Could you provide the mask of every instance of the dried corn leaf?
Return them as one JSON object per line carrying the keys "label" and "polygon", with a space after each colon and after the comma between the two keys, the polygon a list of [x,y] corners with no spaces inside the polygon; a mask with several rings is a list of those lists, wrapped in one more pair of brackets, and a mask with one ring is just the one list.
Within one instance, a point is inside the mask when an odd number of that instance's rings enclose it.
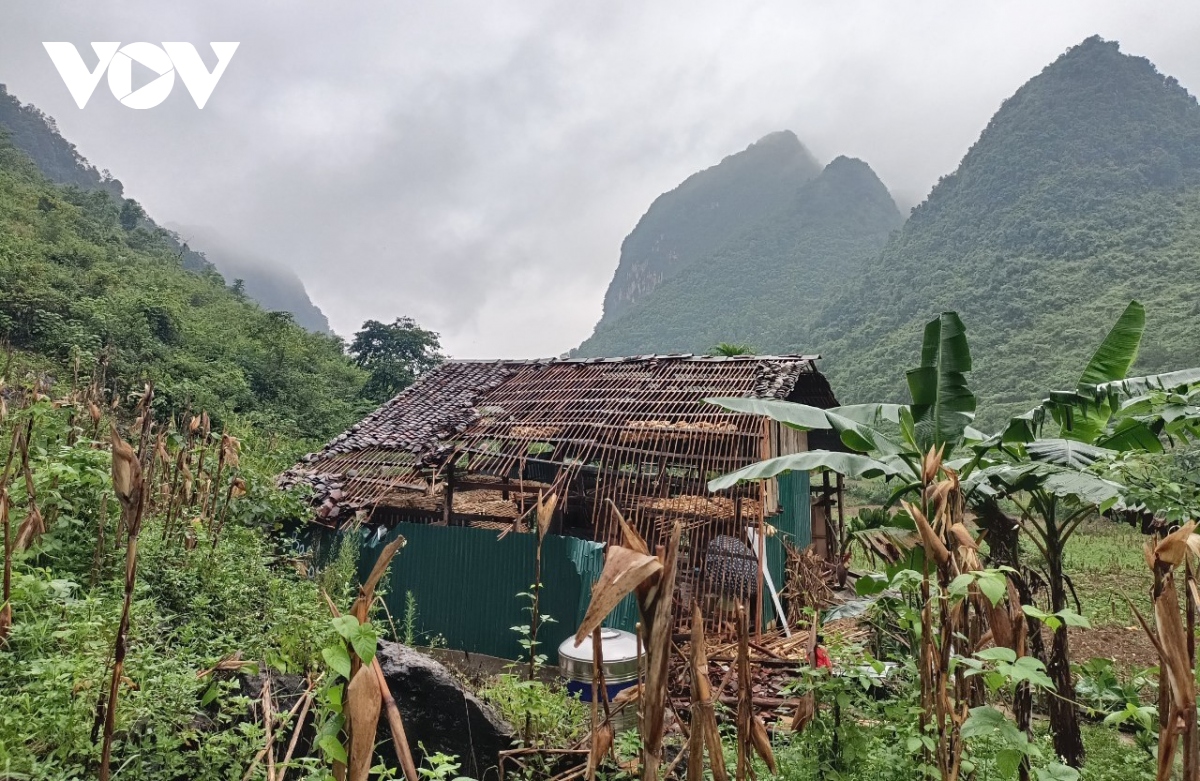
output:
{"label": "dried corn leaf", "polygon": [[368,577],[360,588],[360,593],[350,611],[362,623],[367,622],[370,606],[374,600],[374,592],[396,553],[406,545],[406,540],[401,534],[398,537],[382,549]]}
{"label": "dried corn leaf", "polygon": [[587,779],[594,779],[596,771],[605,756],[609,751],[613,743],[614,737],[614,731],[611,722],[606,720],[597,727],[592,733],[586,773]]}
{"label": "dried corn leaf", "polygon": [[914,505],[906,501],[901,501],[904,507],[916,524],[921,537],[923,546],[927,554],[931,556],[939,566],[944,565],[950,561],[950,554],[945,545],[935,532],[922,512]]}
{"label": "dried corn leaf", "polygon": [[755,750],[767,765],[773,775],[778,775],[778,769],[768,733],[760,717],[754,713],[750,719],[751,737]]}
{"label": "dried corn leaf", "polygon": [[540,494],[536,509],[537,526],[539,538],[544,537],[548,530],[551,523],[556,506],[558,502],[558,495],[555,493],[551,493],[548,499]]}
{"label": "dried corn leaf", "polygon": [[617,506],[610,497],[606,499],[618,521],[625,547],[641,554],[649,555],[649,548],[645,541],[637,531],[627,522]]}
{"label": "dried corn leaf", "polygon": [[793,732],[801,732],[811,722],[815,715],[815,697],[811,691],[801,697],[796,713],[793,718],[790,727]]}
{"label": "dried corn leaf", "polygon": [[371,767],[377,726],[382,704],[381,696],[374,672],[369,666],[362,666],[354,676],[347,689],[346,702],[344,707],[347,727],[350,737],[348,749],[348,781],[367,781]]}
{"label": "dried corn leaf", "polygon": [[639,589],[638,598],[647,638],[646,647],[647,664],[643,724],[643,778],[652,781],[657,778],[662,752],[662,744],[667,706],[668,667],[671,648],[672,612],[678,554],[682,530],[681,523],[675,522],[666,550],[660,575],[653,589]]}
{"label": "dried corn leaf", "polygon": [[609,546],[604,568],[599,579],[593,587],[592,596],[584,619],[575,636],[576,647],[599,626],[621,600],[648,579],[658,576],[664,569],[663,563],[653,556],[620,546]]}
{"label": "dried corn leaf", "polygon": [[932,482],[941,466],[943,457],[944,445],[936,449],[931,446],[928,452],[924,456],[922,468],[922,478],[924,483],[928,483]]}
{"label": "dried corn leaf", "polygon": [[1183,562],[1189,550],[1189,540],[1196,527],[1195,521],[1189,521],[1175,531],[1163,538],[1154,548],[1154,556],[1157,561],[1171,566],[1175,566]]}
{"label": "dried corn leaf", "polygon": [[1187,712],[1196,706],[1195,682],[1188,656],[1186,634],[1179,607],[1178,597],[1173,576],[1168,575],[1163,581],[1161,591],[1154,601],[1155,622],[1164,655],[1162,660],[1167,670],[1174,707],[1181,712]]}
{"label": "dried corn leaf", "polygon": [[950,531],[958,547],[973,550],[979,550],[978,544],[963,523],[959,522],[954,524],[950,527]]}
{"label": "dried corn leaf", "polygon": [[114,424],[110,431],[110,438],[112,446],[112,480],[115,492],[123,507],[128,508],[136,497],[136,492],[140,486],[141,467],[133,449],[119,434]]}
{"label": "dried corn leaf", "polygon": [[19,551],[27,550],[32,544],[44,534],[46,530],[43,518],[36,506],[31,506],[24,519],[18,528],[16,539],[14,543],[14,550]]}
{"label": "dried corn leaf", "polygon": [[707,645],[703,627],[704,621],[699,605],[694,603],[693,608],[691,638],[691,733],[689,737],[688,781],[704,781],[704,752],[707,747],[709,765],[712,770],[713,781],[727,781],[728,775],[724,760],[721,738],[716,719],[712,688],[707,675],[708,671]]}

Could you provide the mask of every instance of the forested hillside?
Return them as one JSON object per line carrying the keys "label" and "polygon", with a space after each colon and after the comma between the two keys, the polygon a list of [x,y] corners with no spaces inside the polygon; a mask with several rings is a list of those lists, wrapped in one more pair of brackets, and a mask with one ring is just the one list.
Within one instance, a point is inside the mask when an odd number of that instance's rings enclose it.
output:
{"label": "forested hillside", "polygon": [[825,297],[878,252],[890,234],[903,220],[886,189],[865,162],[840,156],[794,194],[783,208],[765,216],[712,249],[606,324],[603,320],[592,337],[579,348],[582,355],[617,355],[659,352],[706,352],[721,341],[747,344],[762,353],[809,349],[803,344]]}
{"label": "forested hillside", "polygon": [[239,249],[213,229],[169,224],[170,229],[191,247],[199,249],[205,259],[233,286],[240,280],[245,294],[267,310],[291,312],[298,324],[310,331],[331,334],[332,330],[324,313],[310,299],[302,281],[291,269],[269,260],[251,255]]}
{"label": "forested hillside", "polygon": [[1172,78],[1160,74],[1148,60],[1120,53],[1117,43],[1091,38],[1066,53],[1007,99],[954,173],[942,179],[876,261],[826,308],[808,339],[796,339],[795,346],[821,352],[840,396],[847,401],[895,399],[903,392],[891,367],[913,365],[916,355],[911,336],[925,320],[943,310],[959,310],[970,332],[975,369],[971,382],[980,394],[985,421],[996,419],[997,404],[1011,411],[1037,398],[1049,382],[1072,387],[1080,369],[1077,358],[1098,341],[1116,314],[1133,298],[1145,303],[1149,319],[1138,368],[1149,371],[1195,365],[1200,357],[1200,105]]}
{"label": "forested hillside", "polygon": [[784,131],[770,134],[739,153],[727,157],[717,165],[689,177],[675,189],[658,197],[622,244],[620,262],[604,299],[604,312],[598,330],[607,326],[664,280],[669,279],[741,231],[789,204],[802,184],[816,176],[820,167],[791,131]]}
{"label": "forested hillside", "polygon": [[[197,242],[192,235],[177,236],[172,234],[164,237],[189,270],[201,271],[214,267],[231,286],[241,278],[245,293],[268,310],[290,312],[299,324],[311,331],[331,333],[328,322],[321,310],[312,303],[299,277],[289,269],[278,264],[247,257],[212,235],[205,235],[206,241]],[[58,184],[71,185],[87,190],[103,190],[118,199],[124,199],[123,183],[106,171],[98,171],[59,133],[55,121],[31,104],[23,104],[0,83],[0,130],[6,131],[12,144],[27,155],[47,178]],[[153,229],[158,225],[134,204],[126,206],[126,218]]]}
{"label": "forested hillside", "polygon": [[154,379],[159,403],[174,408],[206,409],[219,419],[237,413],[281,435],[321,438],[345,427],[357,415],[357,395],[366,375],[343,354],[343,343],[335,337],[305,332],[286,313],[268,312],[224,284],[224,280],[212,269],[185,270],[177,242],[142,218],[130,219],[129,201],[118,199],[109,190],[54,185],[0,130],[0,341],[44,363],[54,381],[68,382],[76,359],[86,378],[103,357],[107,386],[123,393]]}

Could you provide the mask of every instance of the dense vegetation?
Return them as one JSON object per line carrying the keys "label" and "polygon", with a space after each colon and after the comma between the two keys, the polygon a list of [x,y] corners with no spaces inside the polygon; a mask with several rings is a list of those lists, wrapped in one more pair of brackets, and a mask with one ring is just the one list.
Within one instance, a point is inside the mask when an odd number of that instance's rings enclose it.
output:
{"label": "dense vegetation", "polygon": [[121,221],[133,201],[122,201],[105,190],[53,185],[44,178],[25,155],[0,134],[0,341],[44,359],[60,383],[76,362],[88,372],[103,359],[106,385],[123,392],[151,378],[157,382],[161,401],[177,408],[205,409],[221,420],[238,413],[286,435],[310,438],[327,437],[353,420],[361,405],[356,396],[366,377],[343,353],[343,342],[333,337],[304,332],[287,313],[265,311],[230,287],[214,271],[186,271],[170,236],[138,219]]}
{"label": "dense vegetation", "polygon": [[805,344],[828,357],[826,366],[840,395],[848,400],[897,397],[902,389],[885,367],[910,363],[914,354],[904,338],[924,319],[950,308],[965,313],[979,367],[974,379],[986,416],[1019,410],[1042,391],[1041,377],[1061,386],[1073,379],[1069,356],[1078,354],[1102,335],[1106,315],[1134,297],[1144,302],[1150,317],[1138,367],[1147,372],[1197,363],[1196,335],[1200,321],[1200,106],[1174,79],[1159,74],[1149,61],[1121,54],[1116,43],[1092,38],[1068,51],[1006,101],[954,173],[942,179],[879,258],[825,310]]}
{"label": "dense vegetation", "polygon": [[620,265],[605,297],[602,328],[664,280],[674,276],[752,224],[788,206],[800,186],[817,175],[820,167],[791,131],[770,134],[743,151],[725,158],[721,163],[689,177],[675,189],[657,198],[622,245]]}
{"label": "dense vegetation", "polygon": [[[162,238],[181,259],[185,268],[200,271],[216,269],[230,285],[241,284],[237,286],[266,309],[288,312],[294,315],[297,323],[311,331],[331,333],[329,324],[323,313],[311,302],[301,280],[289,269],[284,266],[248,256],[229,246],[214,231],[180,227],[177,232],[169,232]],[[124,185],[106,170],[98,171],[59,132],[53,119],[31,104],[23,104],[0,83],[0,132],[7,132],[10,142],[30,158],[46,178],[57,184],[74,186],[86,191],[103,190],[124,203]],[[142,213],[135,203],[130,203],[125,212],[128,217],[151,229],[157,228],[153,220]]]}
{"label": "dense vegetation", "polygon": [[658,285],[610,323],[602,323],[578,351],[585,355],[614,355],[659,352],[705,352],[726,338],[750,345],[764,353],[787,352],[800,348],[827,296],[873,257],[903,220],[887,190],[865,162],[839,156],[814,179],[802,185],[785,208],[743,230]]}
{"label": "dense vegetation", "polygon": [[[158,779],[239,779],[264,743],[264,725],[252,717],[247,683],[260,675],[319,673],[321,647],[332,634],[329,614],[319,591],[323,587],[344,605],[354,560],[330,568],[319,582],[302,576],[291,561],[296,551],[262,533],[305,512],[303,497],[274,489],[274,475],[288,460],[268,455],[270,442],[247,428],[237,429],[244,442],[163,421],[163,437],[147,450],[164,449],[165,458],[151,457],[141,475],[154,477],[139,526],[137,569],[114,734],[113,778]],[[11,535],[4,552],[11,557],[11,614],[0,611],[0,773],[5,779],[94,779],[101,754],[101,727],[122,606],[131,522],[124,509],[107,441],[109,422],[83,415],[85,392],[61,387],[62,395],[19,408],[32,397],[9,393],[8,415],[0,415],[0,459],[11,465],[0,473],[0,512]],[[244,660],[207,673],[225,657]],[[41,533],[30,523],[34,516],[41,520]]]}

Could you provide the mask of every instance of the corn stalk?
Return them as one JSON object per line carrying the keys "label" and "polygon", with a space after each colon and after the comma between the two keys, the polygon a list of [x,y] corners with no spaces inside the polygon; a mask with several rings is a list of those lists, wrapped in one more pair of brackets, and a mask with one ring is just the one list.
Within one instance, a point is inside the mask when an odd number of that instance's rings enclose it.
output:
{"label": "corn stalk", "polygon": [[597,629],[620,600],[633,591],[636,595],[645,638],[646,683],[639,699],[642,746],[642,781],[655,781],[659,779],[667,702],[668,665],[671,648],[671,634],[677,558],[682,528],[677,520],[672,527],[668,544],[651,555],[646,543],[633,527],[628,524],[610,499],[610,504],[621,528],[624,546],[609,546],[602,575],[595,585],[587,612],[575,636],[576,648],[590,634]]}
{"label": "corn stalk", "polygon": [[141,401],[141,436],[142,452],[138,455],[120,435],[114,423],[110,433],[112,448],[112,481],[115,494],[120,502],[122,526],[128,533],[123,607],[114,645],[113,665],[107,699],[104,708],[102,757],[99,772],[99,781],[108,781],[115,728],[119,692],[127,650],[127,638],[130,622],[131,605],[136,581],[138,556],[138,541],[145,504],[145,498],[142,463],[152,423],[151,408],[153,388],[148,387]]}
{"label": "corn stalk", "polygon": [[[1195,535],[1196,521],[1189,522],[1155,544],[1146,544],[1146,561],[1155,577],[1152,594],[1154,621],[1154,630],[1134,607],[1133,612],[1151,640],[1159,656],[1166,691],[1164,698],[1167,710],[1161,724],[1159,739],[1157,781],[1169,781],[1177,754],[1182,754],[1183,781],[1197,781],[1200,777],[1200,750],[1197,727],[1197,697],[1191,648],[1181,613],[1175,574],[1176,568],[1190,557],[1200,555],[1200,535]],[[1197,585],[1190,575],[1191,567],[1185,567],[1185,590],[1188,594],[1188,623],[1194,622],[1193,608]]]}

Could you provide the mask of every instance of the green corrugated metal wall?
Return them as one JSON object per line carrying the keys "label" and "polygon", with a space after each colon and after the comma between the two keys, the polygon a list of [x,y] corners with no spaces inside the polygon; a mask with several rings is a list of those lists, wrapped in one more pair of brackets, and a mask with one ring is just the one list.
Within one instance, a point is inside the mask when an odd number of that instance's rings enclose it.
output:
{"label": "green corrugated metal wall", "polygon": [[[369,538],[361,547],[359,563],[360,577],[368,573],[383,545],[402,533],[408,542],[393,562],[387,582],[386,605],[398,627],[405,617],[407,593],[412,592],[417,606],[416,628],[424,641],[439,635],[450,648],[512,659],[521,656],[518,635],[511,627],[529,624],[528,601],[515,595],[527,591],[533,580],[536,538],[531,534],[508,534],[503,540],[492,530],[400,523],[382,539]],[[556,620],[539,628],[540,649],[554,664],[558,644],[572,634],[582,620],[591,596],[591,588],[602,572],[604,557],[602,544],[571,537],[547,535],[543,549],[543,588],[540,611]],[[777,589],[781,588],[785,562],[782,540],[786,539],[802,549],[811,543],[811,510],[808,472],[793,472],[778,478],[781,513],[770,519],[779,532],[766,540],[767,563]],[[605,625],[633,632],[638,619],[637,606],[630,595],[613,611]],[[764,594],[764,619],[772,621],[775,613],[769,595]],[[320,546],[327,557],[337,535],[326,534]]]}
{"label": "green corrugated metal wall", "polygon": [[[528,600],[516,594],[528,591],[534,577],[536,537],[531,534],[508,534],[503,540],[492,530],[400,523],[383,538],[362,545],[359,562],[360,577],[368,573],[382,547],[401,533],[408,543],[394,559],[387,582],[386,605],[398,627],[403,620],[407,593],[412,592],[417,605],[416,629],[425,641],[439,635],[450,648],[512,659],[522,654],[514,627],[529,624]],[[591,588],[603,568],[603,545],[578,538],[548,535],[543,544],[543,565],[540,611],[556,620],[539,628],[539,649],[555,664],[557,646],[575,631],[583,617],[591,596]],[[613,611],[605,625],[632,631],[637,621],[637,608],[630,596]]]}
{"label": "green corrugated metal wall", "polygon": [[[767,539],[765,546],[767,565],[777,590],[782,588],[784,570],[786,559],[783,544],[784,539],[802,550],[811,544],[811,506],[809,472],[790,472],[778,477],[779,497],[781,512],[769,521],[776,526],[777,534]],[[774,620],[775,615],[774,607],[768,593],[763,598],[764,621]]]}

